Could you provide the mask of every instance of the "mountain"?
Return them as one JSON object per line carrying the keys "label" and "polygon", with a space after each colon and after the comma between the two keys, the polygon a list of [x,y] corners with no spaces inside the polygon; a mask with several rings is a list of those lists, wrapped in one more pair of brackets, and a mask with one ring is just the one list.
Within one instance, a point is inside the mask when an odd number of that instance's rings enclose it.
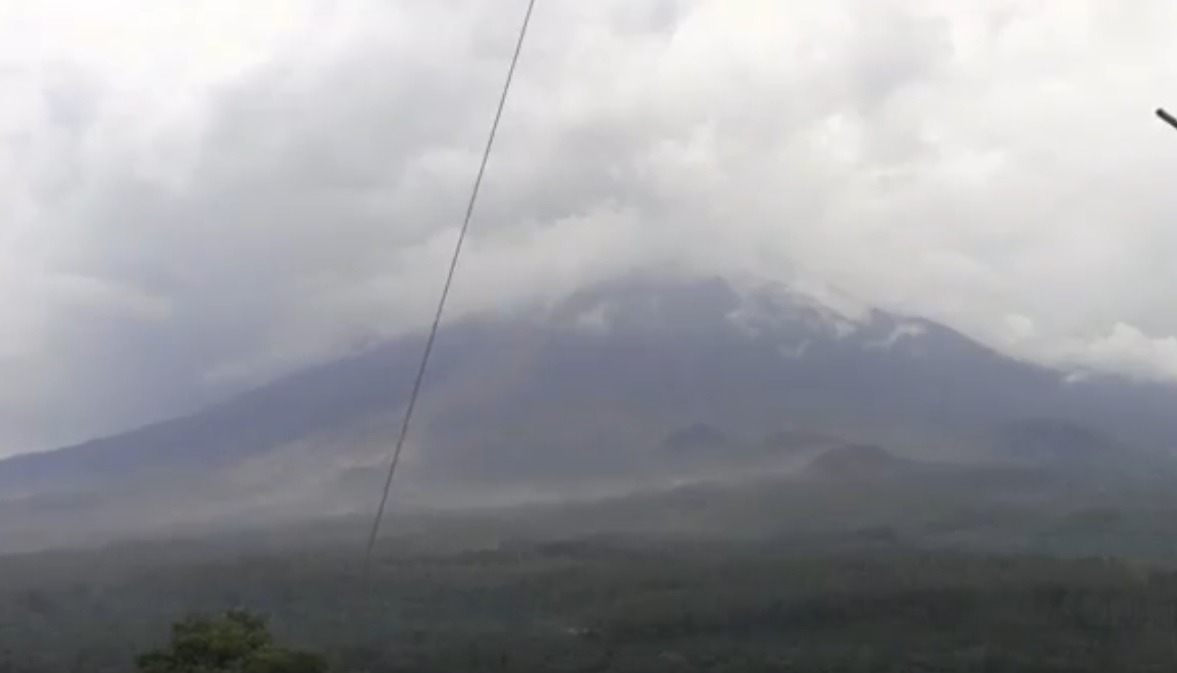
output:
{"label": "mountain", "polygon": [[[1125,463],[1168,452],[1177,433],[1177,391],[1103,376],[1072,383],[1055,371],[1009,359],[939,324],[873,311],[853,314],[778,287],[746,287],[718,279],[669,282],[633,279],[596,287],[533,313],[471,318],[446,324],[439,338],[394,496],[398,506],[458,507],[562,498],[592,498],[656,487],[730,464],[790,466],[838,446],[874,445],[903,458],[1055,463],[1101,454]],[[20,537],[44,545],[142,532],[367,512],[374,505],[420,352],[421,335],[409,335],[287,376],[194,414],[63,449],[0,461],[0,546]],[[866,455],[837,454],[853,465],[874,460]]]}

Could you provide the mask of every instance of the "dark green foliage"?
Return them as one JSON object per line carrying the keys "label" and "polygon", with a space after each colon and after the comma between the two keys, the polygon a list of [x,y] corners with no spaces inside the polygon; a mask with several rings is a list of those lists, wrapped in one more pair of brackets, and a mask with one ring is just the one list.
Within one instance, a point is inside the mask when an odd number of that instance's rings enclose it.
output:
{"label": "dark green foliage", "polygon": [[[878,547],[826,552],[786,545],[632,543],[596,541],[508,546],[494,550],[432,556],[386,555],[366,580],[352,557],[315,554],[155,563],[145,554],[131,562],[105,565],[99,552],[78,566],[54,568],[43,560],[0,562],[0,672],[128,671],[136,653],[169,639],[165,626],[192,609],[223,618],[185,618],[174,625],[168,646],[139,658],[141,672],[321,673],[328,664],[306,651],[326,652],[333,670],[375,673],[450,673],[455,671],[601,673],[808,671],[1167,672],[1177,658],[1177,573],[1115,561],[987,556]],[[270,616],[267,622],[247,612],[224,612],[240,604]]]}
{"label": "dark green foliage", "polygon": [[174,623],[169,647],[147,651],[136,658],[137,669],[142,673],[322,673],[327,669],[326,661],[314,653],[281,647],[275,644],[265,618],[243,610],[230,610],[220,617],[191,616]]}
{"label": "dark green foliage", "polygon": [[314,653],[284,648],[275,644],[265,618],[243,610],[230,610],[220,617],[191,616],[174,623],[168,648],[151,650],[138,656],[135,662],[140,673],[322,673],[327,669],[326,661]]}

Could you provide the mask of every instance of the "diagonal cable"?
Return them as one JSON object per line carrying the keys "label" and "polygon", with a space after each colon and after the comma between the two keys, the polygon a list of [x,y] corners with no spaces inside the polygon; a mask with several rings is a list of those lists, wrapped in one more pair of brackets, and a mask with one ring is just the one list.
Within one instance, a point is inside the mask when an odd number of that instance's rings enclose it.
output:
{"label": "diagonal cable", "polygon": [[463,223],[452,256],[431,327],[424,348],[385,481],[379,505],[375,514],[365,550],[364,567],[369,568],[371,559],[398,466],[424,380],[461,255],[463,245],[471,223],[486,170],[492,151],[535,6],[537,0],[529,0],[488,138],[468,202]]}

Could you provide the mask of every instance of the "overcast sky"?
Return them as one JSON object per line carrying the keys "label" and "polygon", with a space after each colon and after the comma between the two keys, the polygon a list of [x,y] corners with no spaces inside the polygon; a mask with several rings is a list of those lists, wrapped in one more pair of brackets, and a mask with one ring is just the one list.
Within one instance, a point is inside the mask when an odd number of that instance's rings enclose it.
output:
{"label": "overcast sky", "polygon": [[[1151,116],[1157,105],[1177,106],[1177,3],[1164,0],[540,0],[454,297],[459,312],[522,306],[639,269],[670,268],[831,286],[876,306],[940,320],[1011,354],[1053,363],[1177,379],[1177,135]],[[437,291],[526,0],[36,0],[0,0],[0,454],[45,447],[185,409],[365,337],[425,323]]]}

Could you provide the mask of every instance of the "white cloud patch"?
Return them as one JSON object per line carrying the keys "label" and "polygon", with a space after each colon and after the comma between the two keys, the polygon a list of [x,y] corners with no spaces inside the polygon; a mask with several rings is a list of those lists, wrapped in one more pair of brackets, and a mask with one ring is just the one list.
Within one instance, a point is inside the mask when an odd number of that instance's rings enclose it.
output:
{"label": "white cloud patch", "polygon": [[893,347],[903,339],[918,337],[922,335],[926,332],[926,328],[922,325],[911,323],[901,323],[894,328],[886,337],[865,344],[866,348],[870,349],[887,350]]}
{"label": "white cloud patch", "polygon": [[[1014,355],[1062,366],[1177,378],[1177,308],[1168,295],[1177,282],[1177,208],[1168,185],[1177,169],[1177,133],[1150,118],[1153,107],[1177,102],[1167,84],[1177,80],[1177,5],[1159,0],[1074,2],[865,0],[605,0],[589,3],[540,2],[454,296],[456,311],[498,310],[542,302],[637,269],[665,268],[838,289],[860,303],[938,320]],[[428,320],[524,4],[486,0],[110,2],[0,0],[0,323],[0,453],[36,448],[181,410],[367,335],[393,333]]]}

